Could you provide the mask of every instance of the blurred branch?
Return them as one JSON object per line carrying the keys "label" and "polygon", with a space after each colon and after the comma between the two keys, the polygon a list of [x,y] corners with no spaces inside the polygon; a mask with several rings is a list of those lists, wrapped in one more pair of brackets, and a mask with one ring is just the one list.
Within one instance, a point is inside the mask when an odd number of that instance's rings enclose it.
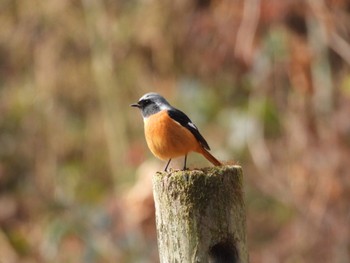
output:
{"label": "blurred branch", "polygon": [[[120,88],[116,82],[113,71],[112,50],[109,41],[110,31],[107,22],[107,11],[102,1],[84,0],[82,1],[86,19],[87,29],[89,36],[91,50],[92,70],[97,88],[99,103],[101,108],[104,128],[106,134],[107,146],[109,154],[109,160],[112,173],[115,179],[122,164],[126,146],[125,130],[123,110],[121,106],[124,105],[123,100],[123,95]],[[113,96],[113,91],[118,91],[118,96]]]}
{"label": "blurred branch", "polygon": [[345,41],[340,35],[335,32],[331,32],[329,43],[330,47],[340,56],[346,61],[346,63],[350,65],[350,44]]}
{"label": "blurred branch", "polygon": [[331,18],[330,12],[328,10],[324,1],[325,0],[308,0],[309,5],[319,23],[321,27],[323,32],[324,38],[330,48],[334,50],[337,54],[343,58],[346,63],[350,65],[350,44],[345,40],[336,32],[336,28]]}
{"label": "blurred branch", "polygon": [[0,239],[1,257],[0,262],[3,263],[13,263],[18,262],[18,256],[15,250],[12,246],[2,228],[0,228]]}
{"label": "blurred branch", "polygon": [[[309,32],[308,37],[308,41],[307,46],[311,47],[312,53],[309,66],[311,73],[313,91],[312,101],[313,99],[313,107],[316,111],[309,112],[310,116],[310,120],[312,123],[314,112],[322,114],[331,112],[332,108],[333,108],[334,98],[332,75],[330,63],[330,58],[329,54],[328,43],[324,41],[322,34],[324,30],[317,26],[314,19],[311,18],[308,24]],[[318,135],[320,131],[317,126],[317,122],[313,122],[315,123],[314,128]]]}
{"label": "blurred branch", "polygon": [[260,16],[260,0],[244,0],[244,6],[243,15],[241,23],[238,29],[236,42],[235,49],[235,55],[242,58],[245,63],[249,63],[251,60],[253,45],[254,38],[257,28]]}
{"label": "blurred branch", "polygon": [[[271,155],[271,152],[266,142],[264,134],[264,123],[255,116],[255,124],[254,133],[248,139],[247,144],[254,164],[262,176],[257,180],[263,180],[259,185],[271,194],[275,194],[278,198],[283,199],[284,202],[291,202],[289,195],[282,194],[288,192],[288,190],[286,187],[285,181],[281,179],[282,177],[277,172],[281,172],[275,167],[273,167],[273,159]],[[254,92],[250,95],[249,102],[249,110],[251,113],[255,111],[253,109],[257,102],[253,99],[257,96]],[[271,191],[272,188],[275,191]]]}

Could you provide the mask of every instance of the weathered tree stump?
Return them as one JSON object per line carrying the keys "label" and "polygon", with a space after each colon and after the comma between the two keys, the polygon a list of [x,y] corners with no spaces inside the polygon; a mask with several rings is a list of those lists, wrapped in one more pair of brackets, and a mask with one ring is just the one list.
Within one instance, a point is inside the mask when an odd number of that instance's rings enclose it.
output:
{"label": "weathered tree stump", "polygon": [[221,263],[248,262],[248,254],[246,246],[246,222],[245,207],[243,197],[242,170],[240,166],[222,166],[190,171],[158,172],[153,178],[153,189],[156,212],[156,220],[159,254],[161,263]]}

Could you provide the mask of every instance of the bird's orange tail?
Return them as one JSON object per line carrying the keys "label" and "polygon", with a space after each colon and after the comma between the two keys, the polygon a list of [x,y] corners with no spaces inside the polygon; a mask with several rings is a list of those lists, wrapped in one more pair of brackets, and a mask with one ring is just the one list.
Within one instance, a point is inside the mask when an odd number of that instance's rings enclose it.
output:
{"label": "bird's orange tail", "polygon": [[222,164],[221,162],[216,159],[216,158],[205,149],[202,147],[200,147],[200,153],[209,161],[214,165],[217,166],[221,166]]}

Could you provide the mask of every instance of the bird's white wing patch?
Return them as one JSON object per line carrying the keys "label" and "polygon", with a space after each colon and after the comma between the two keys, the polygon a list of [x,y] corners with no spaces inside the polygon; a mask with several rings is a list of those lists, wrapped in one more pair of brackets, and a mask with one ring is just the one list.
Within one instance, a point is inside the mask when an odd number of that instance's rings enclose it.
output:
{"label": "bird's white wing patch", "polygon": [[199,129],[191,122],[188,122],[188,125],[197,130]]}

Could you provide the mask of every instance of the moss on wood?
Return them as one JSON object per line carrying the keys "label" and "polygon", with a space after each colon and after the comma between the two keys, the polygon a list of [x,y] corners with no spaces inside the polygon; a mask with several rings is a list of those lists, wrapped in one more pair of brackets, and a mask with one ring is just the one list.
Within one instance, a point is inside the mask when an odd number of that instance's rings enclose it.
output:
{"label": "moss on wood", "polygon": [[176,260],[181,260],[178,262],[207,262],[210,253],[210,249],[221,242],[226,241],[225,245],[233,243],[237,251],[241,258],[246,258],[245,243],[245,213],[242,189],[242,169],[238,166],[221,166],[188,171],[158,172],[153,178],[154,193],[156,208],[158,238],[161,260],[161,262],[176,262]]}

